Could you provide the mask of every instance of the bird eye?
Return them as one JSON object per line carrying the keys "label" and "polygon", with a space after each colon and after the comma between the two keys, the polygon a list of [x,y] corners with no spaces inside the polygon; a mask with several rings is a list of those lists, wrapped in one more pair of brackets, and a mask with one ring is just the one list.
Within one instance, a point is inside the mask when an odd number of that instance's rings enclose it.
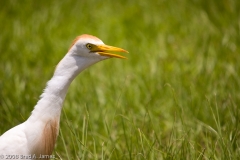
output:
{"label": "bird eye", "polygon": [[86,43],[86,47],[89,49],[92,49],[92,44],[88,43],[87,45]]}

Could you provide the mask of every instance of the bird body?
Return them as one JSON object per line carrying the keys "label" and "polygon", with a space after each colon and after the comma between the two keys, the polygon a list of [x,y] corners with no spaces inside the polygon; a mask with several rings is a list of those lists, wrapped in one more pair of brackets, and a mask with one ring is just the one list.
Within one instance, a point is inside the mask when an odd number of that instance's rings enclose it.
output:
{"label": "bird body", "polygon": [[26,121],[11,129],[4,133],[0,138],[0,155],[4,155],[3,159],[7,159],[7,155],[15,155],[22,156],[21,160],[22,159],[38,159],[42,155],[51,155],[53,151],[57,138],[59,130],[59,124],[61,112],[64,100],[66,96],[67,91],[71,83],[76,76],[82,71],[88,67],[100,61],[110,58],[114,57],[119,58],[125,58],[123,56],[107,52],[128,52],[120,48],[105,45],[101,40],[96,37],[89,35],[84,34],[76,38],[73,43],[68,52],[64,57],[58,64],[56,68],[53,76],[47,83],[46,87],[41,95],[39,100],[35,106],[30,117]]}

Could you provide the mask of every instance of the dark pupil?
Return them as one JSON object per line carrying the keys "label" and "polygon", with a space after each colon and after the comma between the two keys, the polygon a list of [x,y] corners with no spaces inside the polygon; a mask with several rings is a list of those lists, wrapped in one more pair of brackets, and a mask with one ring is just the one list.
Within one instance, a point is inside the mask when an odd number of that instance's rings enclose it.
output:
{"label": "dark pupil", "polygon": [[89,50],[91,47],[91,45],[88,45]]}

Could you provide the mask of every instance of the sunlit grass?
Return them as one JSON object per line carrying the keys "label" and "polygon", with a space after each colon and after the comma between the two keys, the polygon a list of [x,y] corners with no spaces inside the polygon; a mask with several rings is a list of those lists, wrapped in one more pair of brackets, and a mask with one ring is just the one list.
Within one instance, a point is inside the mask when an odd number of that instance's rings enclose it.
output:
{"label": "sunlit grass", "polygon": [[54,154],[57,159],[218,159],[236,159],[240,157],[240,125],[240,112],[239,108],[240,100],[240,55],[240,17],[239,2],[234,0],[226,1],[163,1],[97,1],[91,0],[83,2],[79,1],[30,1],[20,2],[12,0],[0,3],[0,27],[1,31],[0,42],[0,135],[12,127],[26,120],[31,112],[47,82],[51,77],[55,67],[67,51],[73,39],[80,34],[86,33],[96,35],[107,44],[120,47],[129,51],[128,60],[113,59],[101,62],[84,71],[73,81],[66,98],[61,118],[61,128]]}

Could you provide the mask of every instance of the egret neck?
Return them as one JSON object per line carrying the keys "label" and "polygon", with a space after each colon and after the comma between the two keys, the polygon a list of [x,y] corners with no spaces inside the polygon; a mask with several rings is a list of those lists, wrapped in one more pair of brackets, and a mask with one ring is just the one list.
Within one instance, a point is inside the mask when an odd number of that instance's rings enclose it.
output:
{"label": "egret neck", "polygon": [[[53,76],[47,83],[47,85],[44,91],[40,97],[40,99],[34,108],[31,115],[28,120],[32,122],[41,120],[42,118],[45,122],[48,118],[59,117],[60,117],[62,106],[68,90],[69,86],[75,77],[82,71],[86,68],[95,63],[99,61],[98,59],[91,59],[91,61],[87,60],[83,58],[80,58],[76,55],[69,53],[67,53],[64,58],[60,61],[56,68]],[[71,49],[70,52],[72,51]]]}

